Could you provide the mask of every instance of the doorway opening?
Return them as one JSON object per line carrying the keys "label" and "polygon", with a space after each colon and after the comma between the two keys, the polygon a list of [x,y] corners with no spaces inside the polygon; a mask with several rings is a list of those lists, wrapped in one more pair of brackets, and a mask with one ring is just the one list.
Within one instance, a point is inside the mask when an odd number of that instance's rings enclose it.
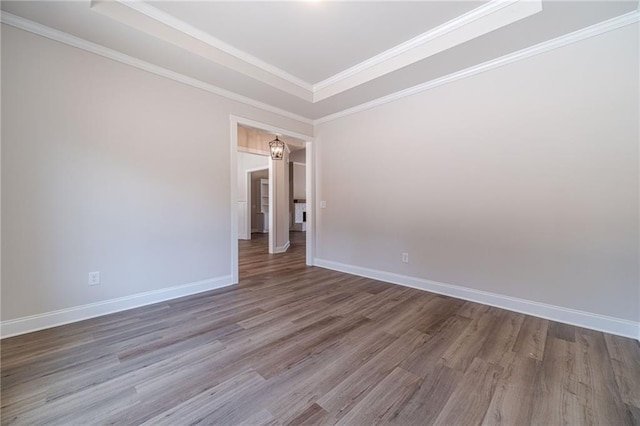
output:
{"label": "doorway opening", "polygon": [[[241,261],[243,271],[257,267],[262,263],[266,268],[271,264],[282,264],[287,261],[295,261],[313,265],[315,239],[313,207],[314,186],[313,169],[313,141],[309,136],[246,119],[231,116],[231,185],[232,207],[231,264],[233,283],[239,282],[239,246],[243,255],[263,256]],[[285,158],[281,160],[272,160],[269,154],[268,142],[277,136],[285,143]]]}

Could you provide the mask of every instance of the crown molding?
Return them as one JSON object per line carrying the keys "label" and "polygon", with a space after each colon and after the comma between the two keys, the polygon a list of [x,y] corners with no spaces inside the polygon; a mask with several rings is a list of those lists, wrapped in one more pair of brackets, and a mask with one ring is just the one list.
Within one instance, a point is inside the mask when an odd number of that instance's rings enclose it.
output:
{"label": "crown molding", "polygon": [[80,38],[6,12],[0,13],[0,21],[5,24],[123,63],[209,92],[235,101],[308,124],[317,125],[351,115],[459,80],[502,66],[506,65],[626,26],[640,21],[640,11],[636,10],[536,45],[521,50],[412,87],[314,120],[291,112],[244,96],[126,55],[116,51]]}
{"label": "crown molding", "polygon": [[91,10],[117,22],[125,25],[211,62],[237,72],[306,101],[311,101],[313,96],[311,91],[294,83],[288,78],[284,78],[264,69],[266,64],[257,65],[224,50],[220,47],[230,50],[230,46],[220,46],[222,42],[161,11],[140,2],[127,2],[104,0],[93,0],[90,5]]}
{"label": "crown molding", "polygon": [[118,0],[114,1],[94,0],[91,7],[98,12],[215,62],[312,103],[326,99],[433,55],[542,11],[542,0],[492,0],[439,26],[314,85],[227,43],[161,10],[142,1]]}
{"label": "crown molding", "polygon": [[452,31],[472,21],[485,16],[513,3],[518,0],[510,0],[503,2],[498,2],[493,0],[456,18],[400,44],[389,49],[358,64],[317,83],[313,86],[314,92],[323,89],[339,81],[357,74],[364,70],[410,50],[414,48]]}
{"label": "crown molding", "polygon": [[313,85],[283,70],[229,44],[153,6],[141,1],[137,1],[133,2],[124,0],[117,0],[117,2],[125,6],[171,27],[222,51],[246,62],[308,91],[313,91]]}
{"label": "crown molding", "polygon": [[447,22],[410,40],[390,49],[315,85],[313,97],[314,103],[331,97],[417,62],[447,50],[501,28],[536,14],[542,11],[542,0],[492,0],[487,3]]}
{"label": "crown molding", "polygon": [[354,114],[419,93],[490,70],[522,60],[592,37],[632,24],[640,22],[640,11],[636,10],[570,33],[486,62],[482,63],[406,89],[394,93],[318,119],[314,120],[314,126]]}
{"label": "crown molding", "polygon": [[4,24],[23,30],[84,50],[134,67],[197,88],[201,89],[219,96],[270,112],[308,124],[314,123],[311,119],[299,115],[253,99],[185,75],[167,69],[130,56],[86,40],[3,11],[0,15],[0,21]]}

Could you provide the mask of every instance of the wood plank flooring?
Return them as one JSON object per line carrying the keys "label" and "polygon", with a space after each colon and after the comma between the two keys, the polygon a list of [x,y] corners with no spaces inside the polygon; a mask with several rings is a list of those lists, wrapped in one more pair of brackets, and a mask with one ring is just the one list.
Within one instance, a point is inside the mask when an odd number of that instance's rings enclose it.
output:
{"label": "wood plank flooring", "polygon": [[555,425],[568,424],[623,425],[640,424],[640,346],[636,341],[557,323],[494,308],[304,265],[304,233],[292,233],[292,247],[286,255],[268,255],[265,235],[240,243],[240,285],[3,340],[1,344],[1,424],[38,425],[146,424],[151,425],[215,424],[224,425],[365,425],[382,424],[413,425]]}

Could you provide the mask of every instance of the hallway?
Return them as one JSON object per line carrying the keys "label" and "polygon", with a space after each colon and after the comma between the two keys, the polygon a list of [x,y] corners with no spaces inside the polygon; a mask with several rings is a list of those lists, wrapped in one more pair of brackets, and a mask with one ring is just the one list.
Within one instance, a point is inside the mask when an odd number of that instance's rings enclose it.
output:
{"label": "hallway", "polygon": [[290,246],[286,253],[274,254],[268,254],[268,233],[252,233],[251,240],[238,240],[238,246],[239,254],[238,258],[240,283],[242,284],[243,280],[254,276],[277,271],[295,271],[306,268],[305,262],[306,250],[306,232],[290,232]]}

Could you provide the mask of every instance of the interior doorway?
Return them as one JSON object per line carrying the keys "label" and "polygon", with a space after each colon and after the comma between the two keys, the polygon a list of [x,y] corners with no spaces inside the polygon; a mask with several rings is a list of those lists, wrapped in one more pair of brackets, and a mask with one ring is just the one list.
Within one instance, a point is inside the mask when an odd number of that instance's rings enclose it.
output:
{"label": "interior doorway", "polygon": [[249,203],[247,207],[248,214],[246,227],[248,228],[249,232],[247,239],[251,239],[254,234],[268,234],[269,230],[269,208],[271,203],[270,196],[269,168],[252,171],[248,171],[247,181],[248,189],[247,199]]}
{"label": "interior doorway", "polygon": [[[313,141],[311,137],[261,123],[237,117],[231,117],[231,192],[234,209],[231,222],[231,265],[233,281],[237,283],[239,276],[239,243],[245,253],[249,248],[252,253],[266,253],[272,256],[267,259],[282,261],[289,255],[309,265],[313,264],[315,242],[313,206],[313,199],[315,192],[313,170]],[[285,159],[273,161],[269,155],[268,142],[277,136],[285,143]]]}

